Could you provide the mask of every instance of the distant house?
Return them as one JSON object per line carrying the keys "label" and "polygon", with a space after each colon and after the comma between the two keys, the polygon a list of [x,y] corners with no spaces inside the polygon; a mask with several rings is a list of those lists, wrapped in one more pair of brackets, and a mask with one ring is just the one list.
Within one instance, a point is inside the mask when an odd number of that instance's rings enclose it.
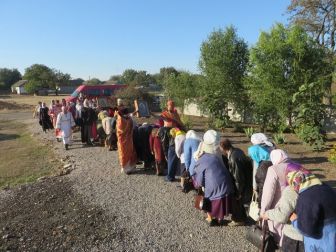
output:
{"label": "distant house", "polygon": [[25,90],[24,86],[27,84],[28,80],[21,80],[17,82],[12,85],[11,88],[12,93],[16,93],[20,95],[23,94],[27,94],[26,90]]}

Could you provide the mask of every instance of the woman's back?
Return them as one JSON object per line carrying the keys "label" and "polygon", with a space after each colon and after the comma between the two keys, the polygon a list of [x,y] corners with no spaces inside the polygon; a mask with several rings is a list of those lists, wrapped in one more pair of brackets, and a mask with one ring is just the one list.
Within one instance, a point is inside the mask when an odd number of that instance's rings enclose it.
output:
{"label": "woman's back", "polygon": [[233,182],[229,173],[226,167],[224,167],[222,163],[216,155],[207,153],[204,153],[198,161],[195,168],[196,176],[198,178],[198,182],[202,182],[204,180],[205,193],[205,197],[206,197],[212,200],[221,198],[225,196],[234,192]]}

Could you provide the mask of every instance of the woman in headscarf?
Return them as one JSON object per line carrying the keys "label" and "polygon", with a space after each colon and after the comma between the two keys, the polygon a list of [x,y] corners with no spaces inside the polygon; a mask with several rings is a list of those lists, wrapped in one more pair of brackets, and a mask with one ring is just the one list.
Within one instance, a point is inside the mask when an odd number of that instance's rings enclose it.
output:
{"label": "woman in headscarf", "polygon": [[62,137],[62,134],[60,130],[56,127],[56,123],[58,115],[58,114],[62,112],[62,107],[58,100],[55,101],[53,100],[49,109],[49,114],[51,118],[53,125],[53,126],[55,129],[55,134],[57,141],[61,141]]}
{"label": "woman in headscarf", "polygon": [[196,163],[195,168],[194,180],[197,187],[204,187],[204,198],[210,201],[209,208],[204,210],[207,212],[207,217],[206,221],[211,225],[220,223],[224,218],[226,216],[231,213],[231,202],[234,191],[233,181],[232,180],[229,171],[224,167],[221,156],[218,156],[220,136],[215,130],[208,130],[204,135],[202,147],[202,153]]}
{"label": "woman in headscarf", "polygon": [[292,171],[288,173],[287,178],[288,184],[299,194],[295,210],[296,218],[292,218],[293,224],[304,236],[304,243],[305,251],[336,251],[336,194],[331,187],[321,182],[317,177],[307,170],[302,167],[299,171]]}
{"label": "woman in headscarf", "polygon": [[194,169],[196,161],[194,157],[194,153],[196,152],[201,141],[201,137],[193,130],[189,130],[186,135],[186,139],[184,143],[184,154],[186,170],[189,174],[190,176],[194,175]]}
{"label": "woman in headscarf", "polygon": [[[286,171],[288,164],[293,163],[289,158],[286,152],[280,149],[276,149],[271,152],[270,157],[271,161],[273,165],[269,167],[267,173],[263,189],[263,194],[262,194],[260,215],[263,215],[267,210],[275,208],[280,200],[283,189],[286,187]],[[282,234],[283,224],[271,221],[268,221],[269,230],[275,234],[275,239],[281,247],[282,243]]]}
{"label": "woman in headscarf", "polygon": [[[290,216],[294,213],[296,206],[298,197],[298,193],[290,186],[286,186],[286,188],[282,191],[282,195],[278,203],[274,209],[270,209],[265,212],[261,217],[265,220],[271,220],[271,221],[284,224],[283,232],[282,233],[283,237],[282,242],[281,251],[288,252],[304,252],[303,237],[298,230],[293,227],[290,222]],[[299,171],[302,167],[301,165],[293,163],[289,163],[286,168],[286,174],[295,171]],[[261,166],[258,170],[259,173]]]}
{"label": "woman in headscarf", "polygon": [[186,136],[185,132],[181,130],[178,128],[173,128],[172,130],[171,128],[170,134],[173,136],[175,144],[175,151],[178,158],[180,162],[180,169],[178,173],[178,175],[183,175],[181,174],[185,173],[185,164],[184,151],[183,146],[184,148],[184,143]]}
{"label": "woman in headscarf", "polygon": [[133,119],[129,116],[128,109],[124,108],[118,112],[116,126],[118,142],[118,150],[119,160],[121,167],[121,172],[126,172],[124,173],[129,174],[135,170],[136,166],[137,158],[133,142]]}
{"label": "woman in headscarf", "polygon": [[265,181],[267,174],[268,168],[272,166],[272,162],[270,161],[262,161],[260,164],[259,168],[257,170],[255,177],[256,184],[257,190],[256,189],[257,195],[257,200],[259,208],[261,207],[261,202],[263,191]]}
{"label": "woman in headscarf", "polygon": [[255,192],[257,190],[257,186],[255,178],[256,173],[259,166],[262,161],[269,161],[270,159],[270,152],[271,152],[273,148],[273,144],[269,141],[265,134],[261,133],[256,133],[251,136],[251,142],[253,145],[248,148],[248,154],[251,158],[253,161],[253,188]]}

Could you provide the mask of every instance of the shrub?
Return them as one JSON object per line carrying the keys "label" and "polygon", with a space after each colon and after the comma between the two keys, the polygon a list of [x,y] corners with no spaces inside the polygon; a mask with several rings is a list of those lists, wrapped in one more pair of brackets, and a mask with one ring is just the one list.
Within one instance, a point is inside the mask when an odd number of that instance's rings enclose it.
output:
{"label": "shrub", "polygon": [[186,132],[187,131],[190,130],[193,126],[191,119],[187,116],[183,115],[181,117],[181,121],[182,121],[185,127]]}
{"label": "shrub", "polygon": [[285,137],[283,133],[277,133],[273,135],[273,139],[276,144],[284,144],[285,142]]}
{"label": "shrub", "polygon": [[322,132],[318,126],[314,126],[302,124],[300,126],[295,129],[295,132],[298,137],[305,143],[309,145],[313,148],[313,150],[319,151],[323,149],[324,149],[325,146],[324,146],[326,138],[325,134]]}
{"label": "shrub", "polygon": [[244,132],[247,137],[250,138],[251,138],[252,135],[256,132],[254,128],[252,127],[248,127],[250,128],[244,128]]}
{"label": "shrub", "polygon": [[214,123],[215,128],[218,129],[222,129],[226,127],[227,126],[227,122],[223,120],[219,119],[216,119]]}
{"label": "shrub", "polygon": [[240,133],[244,133],[244,130],[242,126],[239,122],[235,122],[234,124],[233,122],[233,132]]}
{"label": "shrub", "polygon": [[328,158],[329,162],[333,163],[334,165],[336,162],[336,144],[334,144],[333,147],[329,152]]}

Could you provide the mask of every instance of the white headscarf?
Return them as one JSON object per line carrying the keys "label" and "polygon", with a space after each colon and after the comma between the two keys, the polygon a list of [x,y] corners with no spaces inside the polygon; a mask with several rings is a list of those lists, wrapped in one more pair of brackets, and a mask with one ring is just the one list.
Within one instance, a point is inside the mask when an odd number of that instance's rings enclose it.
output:
{"label": "white headscarf", "polygon": [[271,161],[273,165],[277,165],[281,163],[289,158],[286,152],[280,149],[276,149],[272,151],[271,150],[270,157]]}
{"label": "white headscarf", "polygon": [[193,130],[189,130],[186,134],[186,139],[194,139],[201,140],[201,138],[197,132]]}
{"label": "white headscarf", "polygon": [[217,154],[217,153],[219,149],[220,136],[218,132],[214,130],[208,130],[204,135],[203,137],[202,152],[213,154]]}
{"label": "white headscarf", "polygon": [[83,106],[87,108],[89,107],[89,102],[86,98],[83,103]]}
{"label": "white headscarf", "polygon": [[257,145],[264,144],[268,146],[273,147],[273,144],[269,141],[268,140],[267,136],[265,134],[261,133],[256,133],[251,136],[251,142],[253,145]]}

